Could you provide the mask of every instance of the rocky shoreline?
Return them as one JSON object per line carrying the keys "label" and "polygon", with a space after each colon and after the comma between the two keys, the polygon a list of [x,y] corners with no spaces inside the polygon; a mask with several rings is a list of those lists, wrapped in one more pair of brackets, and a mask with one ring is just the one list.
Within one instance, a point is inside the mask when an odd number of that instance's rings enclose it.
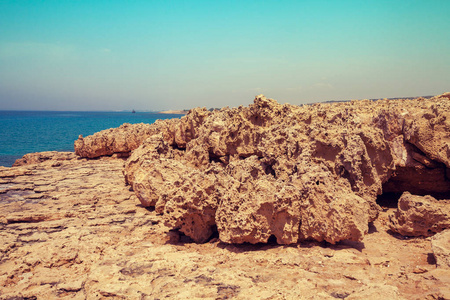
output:
{"label": "rocky shoreline", "polygon": [[[180,119],[159,121],[153,124],[126,125],[76,140],[74,153],[50,152],[26,155],[11,168],[0,168],[0,299],[158,299],[166,297],[174,299],[250,299],[450,299],[450,212],[449,208],[450,128],[450,94],[444,94],[430,99],[359,101],[298,107],[280,104],[259,95],[252,106],[216,111],[194,109]],[[384,194],[403,195],[385,203],[376,200]]]}

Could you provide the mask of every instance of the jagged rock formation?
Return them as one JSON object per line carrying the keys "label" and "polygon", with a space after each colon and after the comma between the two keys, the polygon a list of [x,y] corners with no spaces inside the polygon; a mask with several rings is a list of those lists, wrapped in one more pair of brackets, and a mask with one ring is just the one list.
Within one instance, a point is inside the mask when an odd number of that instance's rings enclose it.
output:
{"label": "jagged rock formation", "polygon": [[[308,239],[333,243],[343,240],[360,241],[368,231],[368,223],[376,219],[379,209],[376,199],[382,192],[428,194],[446,197],[450,194],[450,95],[446,94],[430,99],[362,101],[304,106],[282,105],[261,95],[249,106],[210,112],[205,109],[193,109],[184,118],[148,125],[147,133],[138,138],[136,133],[129,143],[120,130],[100,133],[75,142],[76,153],[85,157],[133,151],[125,166],[125,181],[132,186],[143,206],[155,206],[157,212],[162,213],[167,225],[182,232],[198,242],[205,242],[216,229],[221,241],[232,243],[250,243],[267,242],[272,235],[281,244],[289,244]],[[112,134],[124,136],[118,140]],[[151,136],[137,147],[147,136]]]}
{"label": "jagged rock formation", "polygon": [[80,135],[78,139],[74,143],[75,153],[81,157],[94,158],[102,156],[110,156],[114,154],[123,157],[127,157],[131,151],[135,149],[145,140],[171,124],[175,120],[158,120],[152,124],[146,124],[142,123],[138,124],[130,124],[126,123],[117,128],[108,129],[94,134],[85,139]]}

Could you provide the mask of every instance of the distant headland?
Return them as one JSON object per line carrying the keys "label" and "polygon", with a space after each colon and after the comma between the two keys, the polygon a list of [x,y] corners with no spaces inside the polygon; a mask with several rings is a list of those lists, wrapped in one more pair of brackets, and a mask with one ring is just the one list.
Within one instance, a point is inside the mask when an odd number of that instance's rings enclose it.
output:
{"label": "distant headland", "polygon": [[188,110],[167,110],[165,111],[161,111],[158,113],[163,114],[182,114],[184,115],[188,113],[190,111]]}

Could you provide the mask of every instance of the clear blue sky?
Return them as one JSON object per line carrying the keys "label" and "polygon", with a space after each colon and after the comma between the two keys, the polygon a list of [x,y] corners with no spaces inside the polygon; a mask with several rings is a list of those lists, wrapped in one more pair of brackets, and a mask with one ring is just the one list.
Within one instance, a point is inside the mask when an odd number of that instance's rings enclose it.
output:
{"label": "clear blue sky", "polygon": [[0,109],[59,110],[149,110],[180,109],[198,106],[215,107],[248,105],[256,95],[262,93],[283,103],[298,104],[326,100],[394,97],[439,94],[450,90],[450,0],[303,1],[69,1],[65,0],[27,1],[0,1]]}

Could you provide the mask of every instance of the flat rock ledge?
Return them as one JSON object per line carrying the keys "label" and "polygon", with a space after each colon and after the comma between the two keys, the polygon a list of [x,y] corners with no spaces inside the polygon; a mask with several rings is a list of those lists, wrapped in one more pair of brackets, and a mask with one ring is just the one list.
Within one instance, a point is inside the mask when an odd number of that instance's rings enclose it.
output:
{"label": "flat rock ledge", "polygon": [[[274,243],[264,244],[229,244],[214,238],[203,244],[192,243],[187,237],[179,235],[164,224],[166,216],[143,206],[133,191],[124,182],[123,169],[124,159],[104,157],[97,159],[84,159],[72,153],[39,153],[28,155],[26,159],[31,163],[9,168],[0,167],[0,300],[26,299],[256,299],[450,299],[450,271],[448,267],[448,229],[432,237],[406,237],[389,233],[390,227],[389,215],[395,212],[393,208],[384,207],[370,226],[369,231],[362,242],[342,241],[333,245],[323,242],[307,241],[297,244],[280,246]],[[200,180],[201,173],[193,171],[191,180],[206,189],[210,188],[210,182]],[[292,195],[293,191],[286,188],[280,195]],[[280,189],[278,184],[264,189],[271,191]]]}
{"label": "flat rock ledge", "polygon": [[[406,192],[416,195],[431,195],[440,199],[450,199],[450,95],[447,93],[430,99],[370,100],[297,106],[279,103],[260,94],[249,107],[227,108],[214,111],[196,108],[180,119],[160,121],[150,125],[126,125],[76,140],[75,152],[82,157],[94,157],[116,153],[126,153],[130,156],[126,162],[124,172],[126,183],[132,187],[144,207],[152,207],[163,216],[166,225],[185,234],[197,242],[205,242],[217,233],[220,240],[227,243],[266,243],[272,238],[280,244],[292,244],[307,240],[325,241],[331,243],[347,240],[362,241],[371,223],[377,218],[380,208],[376,201],[378,196],[384,193],[399,194]],[[394,223],[402,222],[397,215],[390,220]],[[446,222],[433,233],[448,227]],[[423,235],[423,231],[411,234]]]}

